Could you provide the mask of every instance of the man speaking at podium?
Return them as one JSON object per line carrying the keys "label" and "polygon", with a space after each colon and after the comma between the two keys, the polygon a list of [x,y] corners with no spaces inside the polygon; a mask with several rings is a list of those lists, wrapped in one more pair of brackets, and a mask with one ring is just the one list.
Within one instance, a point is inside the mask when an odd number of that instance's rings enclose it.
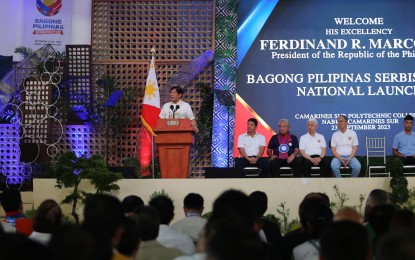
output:
{"label": "man speaking at podium", "polygon": [[177,119],[189,118],[192,126],[195,132],[198,133],[197,123],[196,123],[194,115],[190,106],[187,102],[182,101],[181,98],[184,92],[184,90],[179,86],[173,86],[170,90],[170,96],[171,102],[165,103],[163,106],[159,115],[159,118],[164,119],[168,119],[179,118]]}

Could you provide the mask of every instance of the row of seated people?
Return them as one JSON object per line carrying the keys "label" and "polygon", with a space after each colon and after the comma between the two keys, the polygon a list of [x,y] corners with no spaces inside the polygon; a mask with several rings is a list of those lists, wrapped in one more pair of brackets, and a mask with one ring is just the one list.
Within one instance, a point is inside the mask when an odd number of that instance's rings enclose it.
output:
{"label": "row of seated people", "polygon": [[[292,169],[294,177],[310,177],[312,167],[320,167],[320,177],[341,177],[341,168],[351,168],[351,177],[358,177],[361,170],[361,165],[355,156],[359,145],[357,135],[355,131],[348,128],[348,120],[346,116],[340,115],[337,119],[337,124],[338,130],[333,133],[329,146],[333,154],[333,159],[331,160],[326,156],[327,144],[323,135],[317,133],[318,123],[317,119],[313,118],[309,118],[306,125],[308,132],[301,136],[299,142],[297,137],[290,133],[290,125],[288,119],[280,119],[278,126],[280,132],[272,137],[266,147],[265,137],[256,131],[258,122],[255,118],[248,119],[247,126],[247,132],[239,136],[237,145],[240,156],[235,162],[236,168],[241,169],[254,166],[262,169],[260,173],[260,177],[280,177],[281,173],[281,167],[289,166]],[[393,141],[393,155],[401,160],[404,165],[415,165],[415,132],[412,131],[413,119],[412,115],[407,115],[404,119],[404,130],[396,135]],[[266,149],[269,161],[262,156]]]}
{"label": "row of seated people", "polygon": [[[218,260],[239,259],[253,260],[262,259],[282,259],[309,260],[313,259],[336,260],[348,259],[361,260],[378,260],[415,259],[415,213],[409,210],[400,210],[390,203],[388,192],[376,188],[368,196],[363,217],[352,207],[341,208],[335,213],[330,207],[330,200],[327,195],[317,192],[307,194],[299,204],[299,225],[283,236],[278,224],[268,220],[264,216],[268,208],[268,197],[263,191],[255,191],[248,195],[238,190],[228,190],[219,195],[214,202],[210,216],[207,220],[201,217],[204,207],[203,197],[199,194],[189,193],[183,200],[185,217],[172,224],[175,208],[172,199],[164,195],[152,197],[147,206],[139,196],[131,195],[121,201],[111,195],[103,194],[93,195],[87,199],[84,210],[83,221],[80,225],[62,225],[62,211],[57,203],[49,199],[40,204],[33,222],[33,233],[29,236],[15,233],[9,229],[4,231],[4,223],[0,221],[0,259],[64,259],[137,260],[201,260],[214,259]],[[7,200],[12,196],[16,196],[19,192],[7,190],[1,197],[3,207],[8,210]],[[12,213],[6,212],[9,218]],[[24,218],[20,212],[19,218]]]}

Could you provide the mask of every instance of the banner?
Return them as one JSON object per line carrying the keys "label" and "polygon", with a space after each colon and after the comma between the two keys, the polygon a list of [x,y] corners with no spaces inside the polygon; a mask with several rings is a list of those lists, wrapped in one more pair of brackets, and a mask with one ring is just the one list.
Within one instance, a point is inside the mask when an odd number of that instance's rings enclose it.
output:
{"label": "banner", "polygon": [[24,47],[28,47],[34,50],[36,50],[49,43],[56,51],[65,51],[65,45],[70,44],[71,43],[72,21],[72,0],[24,0],[23,25],[23,32],[22,43]]}
{"label": "banner", "polygon": [[278,121],[283,117],[290,121],[291,133],[299,137],[307,132],[306,121],[313,116],[319,123],[318,132],[324,135],[327,143],[337,128],[337,118],[341,113],[349,118],[349,127],[357,132],[359,143],[358,155],[365,155],[365,137],[386,137],[388,154],[392,154],[392,141],[394,136],[403,129],[403,118],[408,114],[415,115],[415,110],[413,106],[415,93],[415,16],[411,13],[415,6],[415,1],[399,0],[373,0],[369,1],[351,0],[316,0],[312,1],[290,0],[240,0],[239,5],[237,96],[235,126],[235,137],[246,131],[247,117],[257,117],[261,123],[259,131],[269,139],[273,133],[278,132]]}

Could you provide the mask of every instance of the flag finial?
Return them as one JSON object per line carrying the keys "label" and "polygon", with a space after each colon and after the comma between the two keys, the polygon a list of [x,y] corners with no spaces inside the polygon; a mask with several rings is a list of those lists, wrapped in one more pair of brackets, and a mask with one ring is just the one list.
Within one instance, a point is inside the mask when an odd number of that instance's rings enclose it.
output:
{"label": "flag finial", "polygon": [[156,51],[154,48],[151,48],[151,53],[153,57]]}

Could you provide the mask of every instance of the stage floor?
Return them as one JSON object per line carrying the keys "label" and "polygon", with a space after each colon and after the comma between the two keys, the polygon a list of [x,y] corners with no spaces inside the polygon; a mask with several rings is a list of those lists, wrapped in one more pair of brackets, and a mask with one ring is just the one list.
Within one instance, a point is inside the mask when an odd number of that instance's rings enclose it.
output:
{"label": "stage floor", "polygon": [[[112,193],[120,199],[133,194],[139,196],[147,203],[150,196],[153,192],[163,190],[173,198],[175,206],[175,220],[183,217],[183,199],[188,193],[193,192],[201,194],[204,198],[205,202],[205,212],[211,211],[213,201],[224,191],[228,189],[236,189],[248,193],[258,190],[266,192],[269,200],[268,209],[267,213],[276,214],[276,209],[279,204],[285,202],[286,208],[290,209],[291,218],[297,218],[298,214],[298,206],[304,196],[310,192],[323,192],[327,194],[334,203],[339,201],[335,194],[334,186],[337,185],[340,192],[345,193],[349,199],[345,204],[349,206],[355,206],[359,205],[359,196],[364,194],[365,198],[371,190],[377,188],[384,189],[390,191],[389,183],[390,178],[377,177],[375,178],[344,178],[340,179],[332,178],[280,178],[276,179],[242,178],[208,179],[124,179],[119,181],[120,190]],[[55,179],[33,179],[33,201],[35,209],[44,200],[50,198],[60,202],[68,193],[55,187],[56,182]],[[87,181],[81,184],[81,189],[90,192],[94,191]],[[410,189],[415,186],[415,177],[407,177]],[[69,214],[72,208],[68,205],[63,205],[62,207],[65,214]],[[80,214],[83,208],[78,208]]]}

